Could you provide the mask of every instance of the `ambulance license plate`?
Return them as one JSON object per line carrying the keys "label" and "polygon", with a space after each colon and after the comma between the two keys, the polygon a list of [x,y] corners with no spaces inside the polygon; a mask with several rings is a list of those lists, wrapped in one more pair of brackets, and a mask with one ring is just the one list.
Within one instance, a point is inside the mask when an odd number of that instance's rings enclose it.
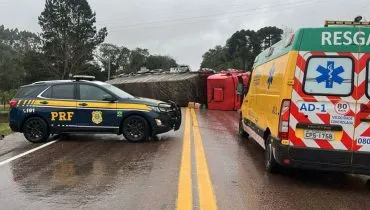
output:
{"label": "ambulance license plate", "polygon": [[328,131],[312,130],[305,130],[304,133],[304,138],[307,139],[327,140],[331,141],[334,140],[334,133],[332,131]]}

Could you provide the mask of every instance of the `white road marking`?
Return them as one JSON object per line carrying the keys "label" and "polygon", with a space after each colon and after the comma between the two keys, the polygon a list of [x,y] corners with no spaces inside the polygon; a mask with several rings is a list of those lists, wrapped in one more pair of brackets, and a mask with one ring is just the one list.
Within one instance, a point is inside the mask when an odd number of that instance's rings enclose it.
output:
{"label": "white road marking", "polygon": [[0,161],[0,166],[2,166],[11,162],[12,161],[17,159],[34,152],[50,145],[58,141],[59,140],[55,140],[44,144],[40,146],[23,153],[20,154],[8,159],[1,162]]}

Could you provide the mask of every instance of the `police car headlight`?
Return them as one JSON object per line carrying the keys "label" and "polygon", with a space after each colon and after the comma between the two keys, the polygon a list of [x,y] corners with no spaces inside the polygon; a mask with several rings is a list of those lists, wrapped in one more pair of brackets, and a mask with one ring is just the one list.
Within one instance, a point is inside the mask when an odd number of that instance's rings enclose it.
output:
{"label": "police car headlight", "polygon": [[148,106],[153,110],[151,111],[157,112],[161,112],[158,106]]}
{"label": "police car headlight", "polygon": [[162,103],[164,104],[159,104],[158,106],[160,111],[163,112],[168,112],[172,111],[172,106],[169,104],[168,104]]}
{"label": "police car headlight", "polygon": [[168,112],[172,111],[172,106],[169,104],[160,104],[157,106],[150,106],[151,109],[156,112]]}

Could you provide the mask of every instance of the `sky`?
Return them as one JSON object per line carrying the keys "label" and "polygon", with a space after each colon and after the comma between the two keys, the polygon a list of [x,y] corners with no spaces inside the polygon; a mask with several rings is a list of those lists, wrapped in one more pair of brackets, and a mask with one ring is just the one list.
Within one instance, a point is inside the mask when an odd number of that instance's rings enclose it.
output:
{"label": "sky", "polygon": [[[97,14],[97,28],[107,27],[109,33],[105,42],[127,47],[131,49],[138,47],[148,49],[151,54],[158,54],[171,56],[180,64],[190,65],[193,70],[198,70],[204,53],[217,45],[225,45],[227,39],[235,32],[242,29],[257,30],[266,26],[275,26],[285,29],[291,29],[295,30],[301,27],[322,27],[325,20],[352,20],[359,15],[370,21],[370,3],[366,0],[282,0],[278,1],[270,0],[88,0],[92,9]],[[0,25],[10,28],[16,28],[37,33],[41,32],[38,22],[38,17],[44,8],[45,0],[0,0]]]}

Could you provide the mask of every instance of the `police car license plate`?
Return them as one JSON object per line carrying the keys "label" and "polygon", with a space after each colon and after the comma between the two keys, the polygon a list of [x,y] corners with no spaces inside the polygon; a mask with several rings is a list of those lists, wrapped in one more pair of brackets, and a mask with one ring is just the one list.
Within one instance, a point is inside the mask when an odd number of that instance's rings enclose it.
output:
{"label": "police car license plate", "polygon": [[305,130],[304,133],[304,138],[307,139],[327,140],[331,141],[334,140],[334,133],[332,131],[328,131],[312,130]]}

